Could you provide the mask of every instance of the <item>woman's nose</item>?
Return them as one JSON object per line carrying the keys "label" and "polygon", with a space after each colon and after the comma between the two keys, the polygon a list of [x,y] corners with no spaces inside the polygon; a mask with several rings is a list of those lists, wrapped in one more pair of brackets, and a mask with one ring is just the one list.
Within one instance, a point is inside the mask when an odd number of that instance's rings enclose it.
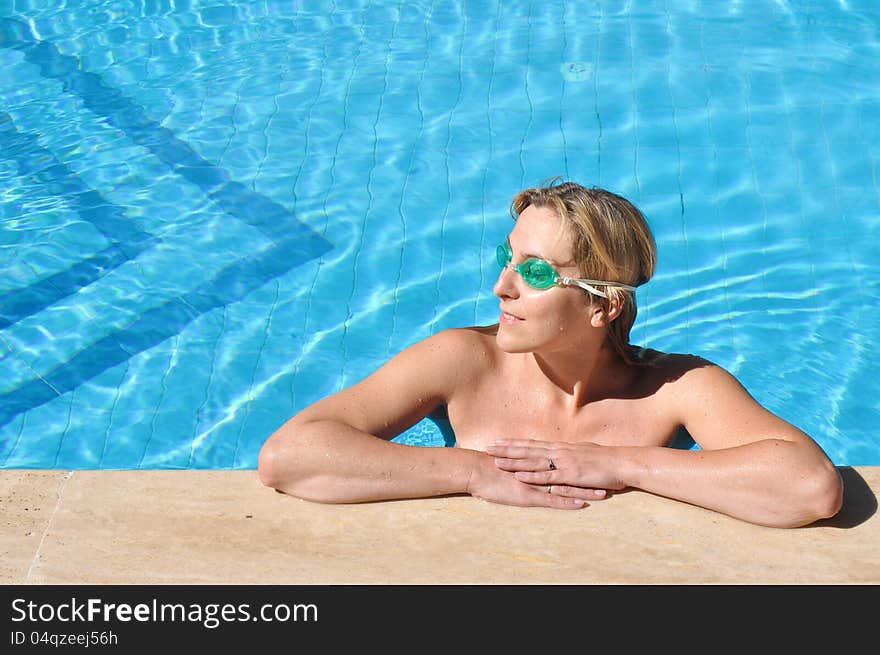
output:
{"label": "woman's nose", "polygon": [[519,275],[513,270],[513,266],[509,265],[501,269],[497,280],[493,288],[495,295],[502,298],[518,297],[519,294],[515,278]]}

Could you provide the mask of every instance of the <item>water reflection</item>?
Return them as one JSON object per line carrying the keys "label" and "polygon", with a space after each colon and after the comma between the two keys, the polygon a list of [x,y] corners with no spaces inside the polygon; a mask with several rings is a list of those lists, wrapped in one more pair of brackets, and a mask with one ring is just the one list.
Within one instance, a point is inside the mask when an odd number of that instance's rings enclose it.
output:
{"label": "water reflection", "polygon": [[[130,226],[161,239],[147,253],[128,259],[92,286],[4,329],[1,365],[9,389],[43,375],[178,295],[209,309],[191,321],[148,326],[161,339],[2,426],[4,466],[253,467],[261,440],[297,409],[366,375],[393,354],[444,327],[495,321],[493,249],[510,228],[506,205],[519,189],[559,174],[628,195],[643,208],[657,235],[661,261],[656,278],[638,292],[640,311],[633,340],[659,349],[700,353],[735,371],[754,395],[814,435],[839,464],[877,463],[879,446],[873,430],[880,394],[868,363],[879,336],[877,270],[872,249],[878,216],[872,130],[878,116],[875,16],[840,5],[804,8],[782,3],[697,5],[633,14],[620,4],[560,5],[558,12],[492,1],[472,3],[349,3],[320,10],[306,2],[271,8],[255,1],[200,7],[92,3],[83,13],[16,4],[15,25],[6,25],[0,55],[12,82],[1,93],[15,124],[123,213]],[[156,152],[78,102],[60,77],[48,79],[7,43],[23,39],[49,41],[142,109],[141,118],[169,131],[246,190],[278,203],[335,246],[320,258],[286,272],[232,275],[208,296],[186,297],[195,282],[216,278],[235,259],[264,252],[289,235],[230,220],[195,178],[182,181]],[[104,250],[106,239],[79,220],[68,198],[24,181],[7,148],[1,155],[4,289],[30,284]],[[210,303],[243,281],[248,290],[228,302]]]}

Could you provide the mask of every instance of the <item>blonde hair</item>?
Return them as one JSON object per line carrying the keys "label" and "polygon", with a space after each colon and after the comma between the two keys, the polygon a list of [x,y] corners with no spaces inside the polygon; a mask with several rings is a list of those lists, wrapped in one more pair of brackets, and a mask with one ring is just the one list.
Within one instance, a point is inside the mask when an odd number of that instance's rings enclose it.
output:
{"label": "blonde hair", "polygon": [[[515,220],[528,206],[553,209],[573,236],[573,249],[580,275],[585,278],[618,282],[635,287],[647,282],[654,274],[657,257],[656,243],[645,218],[639,209],[623,197],[603,189],[589,188],[555,178],[542,187],[527,189],[519,193],[512,201],[510,211]],[[616,287],[603,288],[608,297],[602,298],[590,293],[591,301],[600,303],[607,313],[614,304],[619,304],[621,311],[608,327],[608,341],[627,363],[641,363],[629,342],[630,332],[637,315],[635,293]]]}

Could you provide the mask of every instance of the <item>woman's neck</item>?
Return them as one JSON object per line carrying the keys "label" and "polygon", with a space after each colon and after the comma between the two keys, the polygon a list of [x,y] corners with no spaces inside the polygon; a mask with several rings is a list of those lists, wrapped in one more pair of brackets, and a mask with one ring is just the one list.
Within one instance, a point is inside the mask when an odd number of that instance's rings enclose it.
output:
{"label": "woman's neck", "polygon": [[583,348],[576,351],[556,351],[548,353],[531,353],[530,357],[535,367],[535,374],[545,379],[549,393],[555,396],[573,412],[590,402],[621,394],[632,384],[634,372],[613,349],[610,344],[604,343],[597,348]]}

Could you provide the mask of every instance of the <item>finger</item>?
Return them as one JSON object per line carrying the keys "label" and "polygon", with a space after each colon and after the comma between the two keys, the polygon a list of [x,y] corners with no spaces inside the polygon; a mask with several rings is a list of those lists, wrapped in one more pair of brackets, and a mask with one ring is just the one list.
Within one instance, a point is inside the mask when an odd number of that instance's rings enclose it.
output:
{"label": "finger", "polygon": [[541,470],[536,470],[532,469],[520,470],[515,470],[515,477],[522,482],[534,485],[545,485],[556,484],[562,481],[556,471],[552,471],[546,470],[546,466]]}
{"label": "finger", "polygon": [[509,446],[521,446],[525,447],[537,445],[547,445],[547,441],[528,438],[498,438],[490,445]]}
{"label": "finger", "polygon": [[533,441],[532,444],[525,443],[515,444],[492,444],[487,447],[486,451],[488,454],[502,457],[519,458],[545,456],[548,451],[547,446],[536,446]]}
{"label": "finger", "polygon": [[517,471],[514,476],[520,481],[546,490],[549,486],[550,494],[589,500],[599,500],[607,498],[610,494],[607,489],[581,487],[563,484],[556,481],[561,479],[562,475],[555,471],[540,471],[536,472],[526,471]]}
{"label": "finger", "polygon": [[604,489],[586,488],[573,486],[553,484],[548,487],[552,495],[556,495],[588,501],[603,500],[610,496],[610,493]]}
{"label": "finger", "polygon": [[549,458],[545,457],[535,457],[513,458],[496,457],[494,461],[497,467],[505,471],[520,472],[528,472],[551,471],[549,467]]}
{"label": "finger", "polygon": [[555,487],[540,486],[535,488],[535,492],[530,495],[530,499],[534,499],[536,505],[560,509],[579,509],[588,506],[584,499],[570,496],[559,495],[555,493]]}

